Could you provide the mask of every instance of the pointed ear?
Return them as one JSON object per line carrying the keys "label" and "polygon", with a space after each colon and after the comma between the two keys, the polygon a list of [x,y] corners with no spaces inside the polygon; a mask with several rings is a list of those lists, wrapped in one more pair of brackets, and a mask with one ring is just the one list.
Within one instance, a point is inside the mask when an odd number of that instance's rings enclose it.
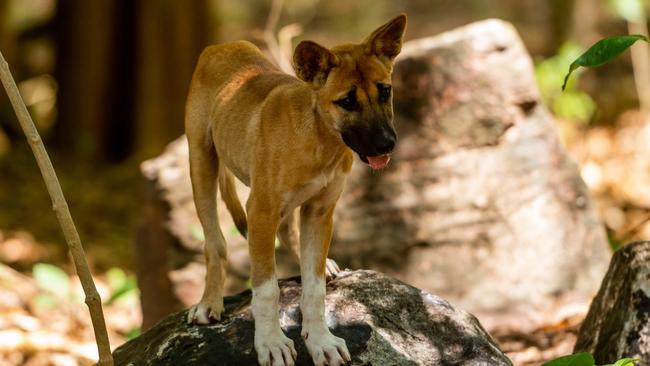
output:
{"label": "pointed ear", "polygon": [[312,41],[302,41],[296,48],[294,52],[293,59],[294,67],[296,72],[296,76],[304,81],[318,85],[324,84],[331,69],[339,65],[339,60],[337,56],[325,48]]}
{"label": "pointed ear", "polygon": [[363,44],[366,54],[373,54],[386,61],[391,61],[400,53],[402,45],[402,40],[406,27],[407,19],[405,14],[401,14],[378,28],[367,37]]}

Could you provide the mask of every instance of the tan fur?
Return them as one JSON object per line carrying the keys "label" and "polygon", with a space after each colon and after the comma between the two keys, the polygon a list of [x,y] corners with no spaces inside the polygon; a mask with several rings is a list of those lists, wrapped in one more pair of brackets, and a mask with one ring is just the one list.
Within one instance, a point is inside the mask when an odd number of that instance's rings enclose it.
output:
{"label": "tan fur", "polygon": [[[253,288],[273,288],[263,285],[275,276],[274,241],[276,233],[283,244],[302,254],[301,267],[311,268],[303,277],[324,278],[326,259],[332,232],[332,213],[343,186],[344,178],[351,168],[354,154],[341,137],[341,131],[353,125],[363,127],[379,117],[392,128],[392,103],[377,103],[378,82],[390,84],[393,58],[399,53],[406,20],[403,15],[392,20],[372,33],[363,43],[338,46],[329,50],[312,42],[303,42],[296,49],[294,61],[299,79],[282,73],[251,43],[242,41],[208,47],[200,57],[191,83],[186,106],[186,130],[190,152],[190,167],[195,203],[206,237],[207,279],[203,299],[190,313],[190,321],[204,324],[209,316],[218,320],[223,309],[223,286],[226,258],[226,245],[217,220],[215,196],[218,182],[223,198],[240,232],[248,237],[251,262],[251,276]],[[357,112],[349,112],[334,104],[352,89],[356,91],[357,102],[364,107]],[[252,189],[244,212],[234,189],[233,175]],[[261,364],[271,361],[274,346],[258,345],[257,330],[261,326],[256,320],[256,349]],[[311,344],[310,351],[316,362],[319,344]],[[331,343],[334,338],[325,327],[321,335]],[[276,358],[274,364],[293,364],[288,359],[281,363]],[[302,233],[309,232],[304,238],[298,232],[298,221]],[[265,347],[271,347],[267,355],[261,355]],[[340,354],[345,359],[347,349]]]}

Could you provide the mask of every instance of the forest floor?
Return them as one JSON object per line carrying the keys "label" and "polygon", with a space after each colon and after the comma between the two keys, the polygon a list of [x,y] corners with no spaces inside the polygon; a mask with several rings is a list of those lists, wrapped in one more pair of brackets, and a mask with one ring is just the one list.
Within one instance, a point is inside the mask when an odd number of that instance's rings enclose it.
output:
{"label": "forest floor", "polygon": [[[42,264],[35,266],[32,273],[24,274],[0,263],[0,365],[49,366],[81,366],[92,365],[97,359],[97,351],[93,331],[83,293],[77,277],[68,275],[58,267]],[[134,279],[120,270],[114,269],[94,278],[96,286],[104,302],[103,309],[111,344],[114,348],[140,333],[141,313],[139,303],[139,296]],[[0,243],[15,248],[34,245],[32,243],[21,243],[14,237]]]}
{"label": "forest floor", "polygon": [[[87,309],[83,301],[83,293],[76,276],[68,276],[56,266],[37,265],[31,273],[22,273],[0,263],[0,365],[49,366],[90,366],[97,358],[97,351]],[[491,333],[503,351],[519,366],[533,366],[565,354],[571,353],[579,325],[585,314],[573,314],[553,324],[547,324],[527,333],[511,329],[495,329]],[[111,343],[113,349],[140,333],[141,316],[137,289],[132,286],[134,279],[116,268],[94,278],[101,297],[106,300],[103,307]],[[26,236],[0,236],[0,248],[8,248],[24,253],[36,250],[39,245]]]}
{"label": "forest floor", "polygon": [[[568,313],[564,316],[556,317],[556,321],[540,325],[534,329],[525,332],[515,328],[503,328],[489,329],[490,333],[502,350],[513,362],[517,366],[537,366],[564,355],[572,354],[580,326],[585,317],[589,304],[573,304],[574,309],[578,305],[579,311]],[[562,314],[561,309],[556,309],[560,311],[553,315]]]}
{"label": "forest floor", "polygon": [[[13,146],[8,156],[0,157],[0,262],[7,264],[0,266],[0,364],[37,366],[44,365],[90,365],[96,357],[94,339],[78,282],[73,273],[56,219],[51,210],[51,204],[34,160],[26,145]],[[137,291],[133,285],[133,265],[132,240],[137,229],[142,184],[137,162],[129,162],[108,168],[78,165],[70,159],[52,156],[93,269],[98,274],[96,281],[101,297],[108,300],[104,307],[112,345],[117,346],[138,333],[141,316]],[[633,112],[620,118],[615,127],[594,127],[579,129],[558,123],[570,151],[579,165],[583,178],[592,192],[614,249],[623,243],[650,237],[650,144],[650,124],[642,124]],[[517,366],[537,365],[558,356],[571,353],[584,312],[579,312],[524,333],[510,329],[492,329],[492,335]],[[42,262],[53,264],[57,267],[34,265]],[[58,278],[57,283],[48,283],[47,278]]]}

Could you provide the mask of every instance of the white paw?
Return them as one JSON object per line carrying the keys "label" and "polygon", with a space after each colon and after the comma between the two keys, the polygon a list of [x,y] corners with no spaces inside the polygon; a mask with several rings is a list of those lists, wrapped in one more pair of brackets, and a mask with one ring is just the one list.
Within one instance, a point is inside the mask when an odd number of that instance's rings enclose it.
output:
{"label": "white paw", "polygon": [[255,347],[258,357],[258,363],[262,366],[293,366],[297,353],[295,349],[293,341],[282,334],[280,329],[280,334],[272,337],[264,337],[258,340],[257,336],[255,340]]}
{"label": "white paw", "polygon": [[212,319],[213,320],[217,321],[221,319],[221,314],[223,310],[223,303],[215,303],[213,304],[202,302],[191,307],[188,312],[187,321],[188,324],[210,324]]}
{"label": "white paw", "polygon": [[305,343],[315,366],[338,366],[343,365],[347,362],[351,361],[351,357],[344,340],[333,335],[327,330],[326,331],[306,333],[305,331],[303,335]]}
{"label": "white paw", "polygon": [[326,277],[331,279],[337,277],[337,276],[341,271],[339,267],[335,261],[327,257],[326,262]]}

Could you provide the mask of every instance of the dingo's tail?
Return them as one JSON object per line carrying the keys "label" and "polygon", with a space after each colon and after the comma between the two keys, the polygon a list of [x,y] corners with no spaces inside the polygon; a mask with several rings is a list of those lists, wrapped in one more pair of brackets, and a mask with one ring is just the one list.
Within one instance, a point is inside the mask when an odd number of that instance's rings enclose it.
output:
{"label": "dingo's tail", "polygon": [[247,237],[247,220],[245,212],[238,198],[232,173],[228,169],[223,166],[221,166],[219,170],[219,187],[223,201],[224,201],[228,210],[229,211],[238,230],[242,236]]}

